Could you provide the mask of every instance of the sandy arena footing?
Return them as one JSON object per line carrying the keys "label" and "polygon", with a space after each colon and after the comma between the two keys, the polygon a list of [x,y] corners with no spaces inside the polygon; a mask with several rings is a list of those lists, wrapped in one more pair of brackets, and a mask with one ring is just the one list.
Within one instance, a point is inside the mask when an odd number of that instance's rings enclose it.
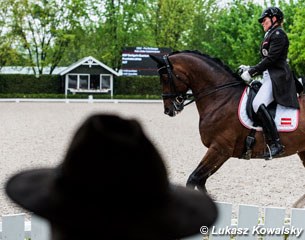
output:
{"label": "sandy arena footing", "polygon": [[[184,185],[189,175],[195,168],[207,150],[201,143],[198,128],[198,115],[195,105],[190,105],[178,116],[171,118],[163,114],[163,107],[161,103],[139,103],[135,104],[125,103],[32,103],[1,103],[0,105],[1,112],[0,121],[0,185],[2,191],[0,195],[0,215],[25,212],[9,201],[5,195],[3,187],[8,177],[18,171],[30,168],[55,166],[64,158],[65,152],[76,129],[89,115],[96,113],[112,113],[129,118],[135,118],[139,120],[147,134],[160,151],[166,163],[170,180],[175,183]],[[225,163],[207,182],[207,189],[216,201],[233,203],[236,212],[238,204],[245,204],[291,208],[295,201],[305,193],[305,169],[296,154],[289,157],[268,161],[262,159],[244,160],[232,158]]]}

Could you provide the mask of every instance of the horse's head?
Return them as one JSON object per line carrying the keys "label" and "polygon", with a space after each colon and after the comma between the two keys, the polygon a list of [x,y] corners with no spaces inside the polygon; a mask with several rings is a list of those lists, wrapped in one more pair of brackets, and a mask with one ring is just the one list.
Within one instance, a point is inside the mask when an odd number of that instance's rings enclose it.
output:
{"label": "horse's head", "polygon": [[189,89],[189,84],[186,76],[180,68],[179,70],[179,64],[175,65],[170,61],[169,56],[166,55],[162,58],[151,55],[149,56],[157,63],[158,71],[160,78],[160,82],[162,86],[162,95],[164,106],[164,113],[172,117],[183,110],[185,101],[191,94],[187,93]]}

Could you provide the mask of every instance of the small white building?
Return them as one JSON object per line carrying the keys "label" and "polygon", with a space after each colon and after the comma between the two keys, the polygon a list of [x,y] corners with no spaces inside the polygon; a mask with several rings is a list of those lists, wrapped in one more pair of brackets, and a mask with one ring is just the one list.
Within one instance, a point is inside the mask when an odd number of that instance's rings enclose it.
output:
{"label": "small white building", "polygon": [[110,93],[113,97],[113,80],[114,76],[119,76],[119,73],[115,71],[111,68],[99,61],[93,57],[89,56],[79,60],[71,65],[67,67],[58,74],[64,78],[65,90],[65,96],[69,93]]}

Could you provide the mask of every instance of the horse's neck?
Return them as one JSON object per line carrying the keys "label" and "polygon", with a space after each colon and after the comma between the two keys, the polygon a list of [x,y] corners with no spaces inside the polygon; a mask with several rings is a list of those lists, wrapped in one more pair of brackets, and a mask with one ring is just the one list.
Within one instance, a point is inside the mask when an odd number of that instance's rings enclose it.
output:
{"label": "horse's neck", "polygon": [[218,81],[213,84],[207,84],[197,85],[196,89],[192,89],[192,93],[193,92],[196,99],[196,105],[200,116],[203,115],[210,114],[212,111],[214,115],[218,113],[221,115],[228,114],[233,111],[235,111],[238,107],[239,101],[243,91],[244,87],[240,86],[230,86],[221,88],[227,84],[237,81],[233,78],[229,78],[228,80],[222,82]]}
{"label": "horse's neck", "polygon": [[193,74],[191,84],[190,82],[190,87],[195,97],[199,97],[200,98],[205,97],[209,97],[223,92],[223,91],[227,92],[226,88],[231,88],[225,86],[238,81],[234,77],[229,75],[226,71],[220,72],[216,72],[207,74],[207,72],[211,72],[210,67],[208,68],[202,70],[202,74]]}

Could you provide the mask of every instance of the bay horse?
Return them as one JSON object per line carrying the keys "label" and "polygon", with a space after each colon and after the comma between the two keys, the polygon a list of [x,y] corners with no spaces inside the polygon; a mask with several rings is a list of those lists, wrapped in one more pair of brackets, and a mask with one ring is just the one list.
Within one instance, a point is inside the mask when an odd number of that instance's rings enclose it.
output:
{"label": "bay horse", "polygon": [[[163,96],[164,113],[172,117],[183,110],[184,106],[195,100],[199,116],[199,130],[202,142],[208,149],[206,153],[195,170],[190,175],[186,184],[188,187],[195,188],[202,191],[206,191],[205,185],[208,177],[215,173],[228,159],[232,157],[241,158],[244,148],[244,143],[246,138],[249,134],[250,130],[241,124],[238,117],[238,110],[239,102],[246,86],[238,74],[234,73],[230,68],[217,59],[197,51],[183,51],[172,53],[163,57],[149,55],[157,64],[159,74],[163,92]],[[305,167],[305,97],[301,95],[299,98],[300,107],[299,122],[297,129],[291,132],[280,132],[280,137],[285,148],[285,153],[281,157],[298,154]],[[258,130],[255,134],[256,142],[253,148],[251,158],[263,158],[266,148],[265,140],[262,132]],[[185,101],[190,97],[189,90],[193,91],[192,92],[193,101]]]}

